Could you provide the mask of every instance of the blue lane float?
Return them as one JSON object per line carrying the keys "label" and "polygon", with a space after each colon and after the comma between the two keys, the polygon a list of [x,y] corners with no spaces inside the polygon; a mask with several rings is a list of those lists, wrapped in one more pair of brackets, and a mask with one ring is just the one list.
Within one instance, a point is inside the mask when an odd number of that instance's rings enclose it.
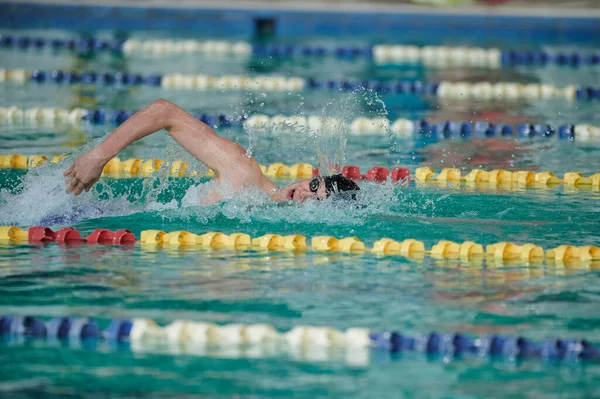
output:
{"label": "blue lane float", "polygon": [[433,332],[425,334],[407,335],[397,331],[374,332],[363,328],[349,329],[345,332],[327,327],[299,326],[282,334],[269,325],[246,325],[236,324],[219,326],[211,323],[180,321],[161,327],[150,320],[143,319],[125,320],[111,320],[106,329],[101,330],[95,321],[86,317],[55,317],[47,321],[31,316],[6,316],[0,317],[0,335],[7,337],[23,336],[43,339],[76,340],[141,341],[149,337],[154,341],[198,342],[223,346],[271,344],[281,342],[291,345],[322,347],[335,346],[349,350],[365,348],[392,353],[411,352],[420,352],[428,355],[451,356],[476,355],[481,357],[534,358],[550,361],[600,361],[600,348],[584,339],[566,339],[554,338],[537,342],[522,336],[491,335],[476,337],[461,333],[443,333]]}
{"label": "blue lane float", "polygon": [[0,318],[0,335],[18,335],[32,337],[43,337],[59,339],[77,339],[100,338],[101,332],[95,322],[87,318],[57,317],[45,322],[33,317],[27,316],[4,316]]}
{"label": "blue lane float", "polygon": [[5,34],[0,36],[0,48],[36,49],[51,48],[55,50],[69,50],[83,53],[109,51],[128,54],[141,53],[165,56],[174,53],[206,52],[213,53],[229,53],[248,56],[263,57],[335,57],[348,60],[359,59],[368,59],[380,64],[391,63],[401,64],[408,63],[419,63],[442,66],[454,65],[461,66],[474,66],[494,68],[507,68],[519,66],[540,66],[553,65],[570,67],[595,66],[600,65],[600,54],[579,52],[553,52],[528,50],[520,51],[512,49],[500,50],[496,49],[430,46],[420,47],[405,45],[384,44],[350,45],[329,47],[306,44],[269,44],[204,40],[147,40],[143,41],[132,39],[127,40],[92,38],[45,38]]}
{"label": "blue lane float", "polygon": [[[131,117],[136,111],[115,110],[109,111],[102,109],[93,109],[87,111],[86,115],[83,115],[82,119],[96,125],[112,124],[117,126],[121,124]],[[246,118],[243,116],[234,117],[223,114],[214,114],[198,113],[193,115],[197,119],[207,124],[212,127],[224,128],[229,127],[237,127],[242,126]]]}
{"label": "blue lane float", "polygon": [[88,51],[105,51],[109,50],[116,51],[121,51],[123,47],[124,41],[122,40],[103,39],[91,38],[90,39],[80,38],[75,39],[71,38],[48,38],[24,36],[5,35],[0,35],[0,48],[16,48],[23,49],[34,48],[38,49],[47,48],[51,48],[55,50],[75,50],[83,52]]}

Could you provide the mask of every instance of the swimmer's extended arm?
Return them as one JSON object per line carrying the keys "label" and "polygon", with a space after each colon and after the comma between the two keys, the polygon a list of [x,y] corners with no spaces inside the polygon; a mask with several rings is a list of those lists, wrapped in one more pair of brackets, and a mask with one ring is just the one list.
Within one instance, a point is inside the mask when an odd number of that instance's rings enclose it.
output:
{"label": "swimmer's extended arm", "polygon": [[245,170],[252,161],[246,156],[243,148],[230,140],[219,136],[206,124],[198,120],[178,106],[164,99],[158,99],[128,119],[111,134],[107,138],[104,142],[94,149],[78,158],[64,174],[71,179],[67,188],[68,193],[73,192],[76,196],[84,190],[88,191],[100,177],[104,166],[108,161],[133,142],[165,128],[175,140],[194,156],[214,171],[217,179],[226,174],[239,174]]}

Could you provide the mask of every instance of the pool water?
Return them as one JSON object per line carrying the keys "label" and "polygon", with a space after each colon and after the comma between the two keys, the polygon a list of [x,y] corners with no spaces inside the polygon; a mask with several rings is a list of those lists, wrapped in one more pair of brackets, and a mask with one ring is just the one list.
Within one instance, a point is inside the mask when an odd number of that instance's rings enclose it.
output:
{"label": "pool water", "polygon": [[[228,323],[268,323],[283,331],[301,325],[399,330],[411,333],[435,331],[519,335],[538,340],[559,336],[600,342],[600,263],[543,264],[446,261],[356,254],[238,252],[147,247],[9,245],[0,243],[0,314],[35,315],[44,318],[66,315],[95,317],[104,328],[110,319],[144,317],[165,324],[178,319]],[[73,155],[57,165],[47,164],[30,171],[0,170],[0,225],[74,227],[86,234],[99,227],[111,229],[129,228],[138,238],[141,230],[243,232],[255,237],[266,233],[314,235],[355,236],[370,246],[380,238],[423,240],[428,247],[442,239],[457,241],[534,243],[548,249],[562,244],[587,245],[600,244],[600,191],[556,189],[497,190],[450,184],[432,186],[362,183],[357,206],[349,207],[329,201],[278,205],[253,192],[211,207],[196,205],[206,178],[102,179],[92,191],[76,198],[64,195],[63,170],[75,157],[114,128],[109,125],[41,125],[0,123],[0,153]],[[416,354],[391,355],[375,349],[355,358],[335,352],[241,354],[224,348],[201,352],[149,344],[143,348],[101,342],[47,342],[20,338],[5,339],[0,345],[0,395],[15,397],[242,397],[319,397],[588,398],[600,396],[600,365],[586,362],[495,359],[488,357],[442,358]],[[558,100],[518,101],[453,101],[409,95],[321,92],[284,93],[192,92],[146,87],[129,88],[64,86],[31,83],[24,86],[1,84],[0,107],[74,107],[136,110],[162,96],[193,112],[240,114],[294,114],[335,116],[349,121],[359,116],[458,121],[477,120],[511,123],[600,123],[597,103]],[[317,153],[329,144],[327,155],[336,157],[345,145],[345,162],[365,170],[373,166],[418,166],[522,170],[600,173],[600,147],[597,143],[550,138],[518,139],[503,138],[436,140],[341,134],[328,139],[301,132],[252,131],[229,127],[218,132],[250,148],[260,164],[308,162],[317,165]],[[94,56],[0,49],[3,68],[127,71],[138,73],[276,74],[324,78],[516,81],[597,86],[599,69],[554,67],[498,70],[374,66],[367,62],[332,59],[208,59],[202,54],[166,57],[98,55]],[[119,157],[191,159],[164,131],[131,145]],[[69,37],[74,33],[42,31],[48,37]]]}

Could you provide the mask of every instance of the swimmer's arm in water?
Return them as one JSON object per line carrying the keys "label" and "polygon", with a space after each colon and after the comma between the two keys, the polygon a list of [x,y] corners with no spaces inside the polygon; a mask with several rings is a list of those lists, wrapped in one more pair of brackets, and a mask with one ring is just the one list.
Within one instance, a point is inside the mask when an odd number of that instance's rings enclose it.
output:
{"label": "swimmer's arm in water", "polygon": [[102,144],[80,157],[63,174],[70,179],[67,189],[67,193],[80,194],[83,190],[88,191],[100,178],[104,166],[108,161],[133,142],[162,129],[166,129],[174,139],[195,157],[215,172],[215,180],[219,183],[224,176],[228,176],[234,186],[238,186],[245,181],[253,181],[259,184],[263,176],[258,165],[254,159],[247,156],[243,148],[230,140],[219,136],[206,124],[198,120],[181,108],[173,103],[163,99],[158,99],[128,119],[111,134],[107,138]]}

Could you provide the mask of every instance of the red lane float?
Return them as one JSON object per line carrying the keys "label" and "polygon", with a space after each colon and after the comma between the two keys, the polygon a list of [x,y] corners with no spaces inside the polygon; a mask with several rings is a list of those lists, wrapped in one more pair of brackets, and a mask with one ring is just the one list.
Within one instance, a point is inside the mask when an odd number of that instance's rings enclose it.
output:
{"label": "red lane float", "polygon": [[342,175],[350,179],[355,180],[359,180],[363,179],[361,172],[359,167],[351,165],[348,165],[343,167],[342,171]]}
{"label": "red lane float", "polygon": [[389,170],[388,169],[383,167],[376,166],[370,169],[369,170],[365,175],[365,179],[374,181],[380,183],[384,182],[386,181],[389,174]]}
{"label": "red lane float", "polygon": [[113,232],[109,230],[105,229],[98,228],[93,231],[86,239],[87,243],[93,244],[124,245],[131,245],[135,244],[136,240],[135,236],[128,230],[124,229]]}
{"label": "red lane float", "polygon": [[50,228],[43,226],[34,226],[29,228],[28,233],[28,237],[30,242],[38,243],[53,242],[64,244],[84,243],[93,244],[122,245],[132,245],[136,243],[136,238],[128,229],[122,229],[115,232],[105,229],[96,229],[86,238],[82,237],[79,231],[71,227],[65,227],[55,232]]}
{"label": "red lane float", "polygon": [[71,227],[65,227],[67,228],[62,228],[56,232],[55,238],[55,242],[63,244],[67,244],[82,243],[86,242],[84,238],[82,238],[78,230]]}
{"label": "red lane float", "polygon": [[393,183],[401,181],[410,181],[410,171],[408,168],[396,167],[391,172],[385,167],[376,166],[370,169],[366,174],[362,175],[359,167],[352,165],[348,165],[343,168],[341,173],[346,177],[353,180],[369,180],[381,183],[386,181],[389,177]]}
{"label": "red lane float", "polygon": [[29,241],[34,242],[50,242],[55,241],[56,233],[49,228],[41,226],[33,226],[28,229],[28,235]]}
{"label": "red lane float", "polygon": [[411,174],[409,168],[397,167],[392,169],[391,176],[392,182],[405,181],[410,181],[410,176]]}
{"label": "red lane float", "polygon": [[86,239],[88,243],[93,244],[112,244],[114,237],[114,233],[106,229],[98,228],[88,235]]}
{"label": "red lane float", "polygon": [[[346,165],[341,169],[341,174],[346,177],[353,180],[369,180],[381,183],[386,181],[389,177],[393,183],[402,182],[409,182],[411,178],[411,174],[410,169],[402,167],[394,167],[391,172],[387,168],[379,166],[375,166],[367,171],[367,173],[363,175],[358,166],[350,165]],[[320,173],[318,168],[313,168],[313,177],[318,176]]]}
{"label": "red lane float", "polygon": [[137,240],[134,234],[130,231],[126,229],[116,230],[113,240],[113,245],[133,245],[135,244]]}

